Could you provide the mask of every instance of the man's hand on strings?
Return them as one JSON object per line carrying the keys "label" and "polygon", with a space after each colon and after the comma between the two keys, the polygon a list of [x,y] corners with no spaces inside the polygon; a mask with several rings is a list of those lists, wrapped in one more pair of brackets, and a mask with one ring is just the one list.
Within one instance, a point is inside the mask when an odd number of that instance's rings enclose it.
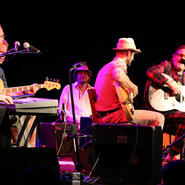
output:
{"label": "man's hand on strings", "polygon": [[31,90],[27,91],[25,91],[25,94],[33,94],[34,95],[39,89],[38,85],[39,84],[35,83],[31,85]]}

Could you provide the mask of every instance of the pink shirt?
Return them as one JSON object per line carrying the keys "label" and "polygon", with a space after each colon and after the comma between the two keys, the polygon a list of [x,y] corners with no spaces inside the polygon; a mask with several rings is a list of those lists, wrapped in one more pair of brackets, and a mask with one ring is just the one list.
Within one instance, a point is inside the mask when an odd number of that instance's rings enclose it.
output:
{"label": "pink shirt", "polygon": [[[87,90],[88,89],[92,88],[92,86],[88,84],[88,88],[85,91],[83,95],[78,88],[77,83],[78,82],[76,82],[72,84],[73,94],[74,101],[75,115],[76,121],[78,125],[80,122],[80,117],[90,117],[92,114],[91,107]],[[70,87],[71,86],[67,85],[63,88],[60,98],[59,103],[59,108],[63,108],[62,107],[63,102],[65,104],[66,120],[72,122],[73,122],[72,106],[71,103]],[[61,112],[60,110],[59,113]]]}
{"label": "pink shirt", "polygon": [[95,83],[95,88],[97,95],[97,101],[95,105],[97,111],[107,111],[115,109],[121,106],[115,89],[115,81],[113,78],[113,70],[114,68],[118,68],[122,69],[126,74],[127,70],[127,67],[125,61],[122,59],[114,57],[113,61],[112,61],[108,63],[104,66],[101,69],[98,73]]}

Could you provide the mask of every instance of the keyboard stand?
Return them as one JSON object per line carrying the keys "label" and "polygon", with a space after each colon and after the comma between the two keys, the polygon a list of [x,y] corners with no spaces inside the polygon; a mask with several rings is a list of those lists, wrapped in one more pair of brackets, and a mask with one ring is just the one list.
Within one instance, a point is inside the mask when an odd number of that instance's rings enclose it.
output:
{"label": "keyboard stand", "polygon": [[[31,115],[26,115],[26,119],[25,119],[19,134],[18,137],[16,144],[17,148],[18,147],[20,146],[20,143],[22,139],[25,135],[24,135],[26,131],[26,129],[28,126],[28,124],[31,118]],[[26,137],[25,138],[24,145],[22,146],[27,147],[28,147],[28,145],[35,129],[36,128],[37,128],[37,132],[38,132],[38,118],[36,117],[33,122],[29,131]],[[38,133],[36,133],[36,140],[35,147],[37,147],[38,139],[39,141],[38,135],[39,137]]]}
{"label": "keyboard stand", "polygon": [[16,146],[19,147],[21,140],[22,139],[27,126],[30,119],[31,115],[27,115],[22,127],[20,132],[18,136],[17,143],[16,141]]}
{"label": "keyboard stand", "polygon": [[[37,133],[38,131],[38,124],[37,126],[38,122],[38,118],[36,117],[32,124],[32,125],[29,132],[25,141],[24,147],[27,147],[32,135],[33,135],[33,133],[36,127],[37,129]],[[36,141],[35,145],[36,145],[35,147],[37,147],[37,142],[38,138],[39,140],[38,136],[40,135],[36,134]]]}
{"label": "keyboard stand", "polygon": [[[25,120],[23,122],[22,127],[18,135],[18,137],[17,141],[15,145],[18,147],[20,147],[20,143],[22,147],[22,145],[21,140],[22,142],[23,137],[25,137],[24,147],[28,147],[28,145],[33,134],[35,129],[37,129],[36,136],[36,140],[35,147],[40,147],[39,139],[40,135],[39,136],[40,119],[43,115],[43,117],[54,116],[57,118],[58,114],[58,109],[57,111],[58,105],[58,100],[56,99],[34,98],[36,97],[30,98],[32,97],[27,97],[16,101],[20,101],[19,102],[12,104],[10,104],[0,103],[0,107],[5,108],[7,109],[10,115],[15,115],[26,116]],[[29,125],[29,121],[31,121],[32,116],[36,116],[35,117],[29,129],[28,134],[25,138],[26,132],[26,131]],[[21,103],[22,101],[22,105]]]}

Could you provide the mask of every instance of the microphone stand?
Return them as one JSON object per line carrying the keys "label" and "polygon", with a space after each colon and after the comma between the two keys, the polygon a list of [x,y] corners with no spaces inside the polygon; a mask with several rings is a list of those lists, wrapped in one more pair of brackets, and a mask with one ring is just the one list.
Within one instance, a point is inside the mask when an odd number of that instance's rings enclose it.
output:
{"label": "microphone stand", "polygon": [[183,139],[185,138],[185,134],[184,134],[172,143],[164,148],[162,151],[163,152],[167,151],[168,148],[170,150],[170,154],[171,154],[171,150],[172,146],[178,143],[181,144],[180,149],[180,159],[182,159],[182,157],[183,153],[182,155],[184,142]]}
{"label": "microphone stand", "polygon": [[75,165],[77,171],[80,172],[82,169],[80,162],[79,151],[78,143],[77,128],[76,120],[75,116],[74,101],[73,95],[72,84],[72,71],[75,70],[76,70],[76,66],[71,68],[70,67],[69,73],[69,77],[70,93],[71,97],[72,111],[73,116],[74,130],[74,137],[75,143],[76,153],[76,157],[77,161],[76,166]]}
{"label": "microphone stand", "polygon": [[0,54],[0,58],[6,56],[18,54],[33,54],[37,53],[38,55],[38,52],[34,51],[30,51],[27,49],[22,50],[18,51],[13,50],[15,49],[11,49],[8,51]]}

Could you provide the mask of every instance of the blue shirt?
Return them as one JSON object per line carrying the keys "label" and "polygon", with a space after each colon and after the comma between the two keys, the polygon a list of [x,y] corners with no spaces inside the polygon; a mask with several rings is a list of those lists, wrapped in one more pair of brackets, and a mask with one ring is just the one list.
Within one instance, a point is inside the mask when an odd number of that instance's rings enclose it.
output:
{"label": "blue shirt", "polygon": [[[0,88],[7,88],[9,86],[7,85],[6,77],[5,77],[4,70],[0,67]],[[1,87],[1,86],[3,86]],[[3,87],[4,86],[4,87]]]}

